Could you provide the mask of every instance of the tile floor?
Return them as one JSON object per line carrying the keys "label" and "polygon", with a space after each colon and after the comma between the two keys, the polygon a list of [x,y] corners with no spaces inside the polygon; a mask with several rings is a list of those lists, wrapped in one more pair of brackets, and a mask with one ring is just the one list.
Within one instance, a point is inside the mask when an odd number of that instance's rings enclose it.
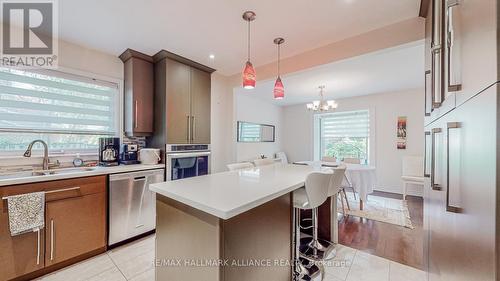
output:
{"label": "tile floor", "polygon": [[[93,281],[154,281],[154,269],[153,265],[154,255],[154,235],[111,250],[106,253],[42,277],[37,280],[50,281],[82,281],[86,280]],[[330,281],[425,281],[425,273],[417,269],[407,266],[345,246],[339,245],[337,257],[327,265],[325,280]]]}

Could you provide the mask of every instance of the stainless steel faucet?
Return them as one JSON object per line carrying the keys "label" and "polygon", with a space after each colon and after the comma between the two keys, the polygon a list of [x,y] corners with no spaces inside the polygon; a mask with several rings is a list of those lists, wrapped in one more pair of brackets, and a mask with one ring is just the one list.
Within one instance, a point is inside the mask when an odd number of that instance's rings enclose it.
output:
{"label": "stainless steel faucet", "polygon": [[44,170],[48,170],[49,168],[48,146],[47,143],[42,140],[33,140],[28,146],[28,147],[23,156],[26,157],[31,157],[32,148],[34,144],[38,142],[42,144],[44,147],[43,169]]}

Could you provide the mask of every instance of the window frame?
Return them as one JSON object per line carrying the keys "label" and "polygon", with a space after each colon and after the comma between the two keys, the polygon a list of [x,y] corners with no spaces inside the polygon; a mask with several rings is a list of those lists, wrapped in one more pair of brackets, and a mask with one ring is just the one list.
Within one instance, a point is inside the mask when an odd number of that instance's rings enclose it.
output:
{"label": "window frame", "polygon": [[337,113],[343,113],[359,111],[368,111],[368,122],[369,132],[367,138],[366,164],[370,165],[370,164],[375,162],[375,152],[373,148],[375,147],[375,109],[370,107],[371,108],[354,108],[342,111],[338,110],[331,112],[327,112],[315,113],[312,118],[313,126],[313,161],[320,161],[322,157],[322,146],[321,127],[320,125],[321,121],[321,117],[327,115]]}
{"label": "window frame", "polygon": [[[43,75],[54,76],[67,79],[75,76],[79,76],[85,79],[94,80],[98,81],[101,84],[113,84],[117,86],[117,97],[114,99],[117,104],[114,116],[116,124],[115,135],[108,135],[111,137],[119,137],[122,143],[122,139],[124,126],[124,95],[123,80],[120,78],[99,74],[88,71],[59,66],[57,70],[37,68],[26,70],[38,73]],[[78,154],[85,155],[98,155],[98,151],[95,149],[73,149],[55,150],[49,148],[49,155],[58,157],[71,156]],[[23,150],[0,150],[0,158],[10,158],[23,157]],[[12,130],[0,128],[0,132],[5,133],[30,133],[27,131],[20,132],[20,130],[12,129]],[[42,149],[38,145],[33,148],[34,154],[32,157],[37,157]],[[50,135],[62,134],[63,133],[37,132],[33,131],[33,133],[38,133]],[[84,135],[93,135],[91,134],[81,134]],[[72,134],[70,131],[68,134]]]}

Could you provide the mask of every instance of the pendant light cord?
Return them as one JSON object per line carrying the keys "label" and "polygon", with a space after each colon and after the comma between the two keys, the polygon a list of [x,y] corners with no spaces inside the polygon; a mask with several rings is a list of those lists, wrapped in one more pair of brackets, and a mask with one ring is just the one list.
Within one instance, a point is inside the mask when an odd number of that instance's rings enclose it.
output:
{"label": "pendant light cord", "polygon": [[247,61],[250,61],[250,20],[248,20],[248,47],[247,45],[248,51],[248,56]]}
{"label": "pendant light cord", "polygon": [[278,44],[278,77],[280,77],[280,45],[282,44]]}

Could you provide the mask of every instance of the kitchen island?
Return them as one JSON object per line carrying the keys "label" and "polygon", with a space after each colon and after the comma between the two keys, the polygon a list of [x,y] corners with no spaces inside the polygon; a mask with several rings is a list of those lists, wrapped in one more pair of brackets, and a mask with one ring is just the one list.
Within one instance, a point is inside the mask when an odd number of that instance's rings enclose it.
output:
{"label": "kitchen island", "polygon": [[[241,281],[252,280],[291,280],[292,262],[292,191],[302,187],[308,174],[319,168],[303,165],[276,164],[262,167],[220,173],[150,185],[150,189],[157,193],[156,280],[186,281],[191,280],[221,281],[237,280]],[[327,199],[327,211],[323,212],[321,225],[323,233],[328,232],[323,238],[332,238],[336,242],[337,233],[336,212],[330,212],[330,203]],[[332,200],[332,208],[336,208],[336,200]]]}

